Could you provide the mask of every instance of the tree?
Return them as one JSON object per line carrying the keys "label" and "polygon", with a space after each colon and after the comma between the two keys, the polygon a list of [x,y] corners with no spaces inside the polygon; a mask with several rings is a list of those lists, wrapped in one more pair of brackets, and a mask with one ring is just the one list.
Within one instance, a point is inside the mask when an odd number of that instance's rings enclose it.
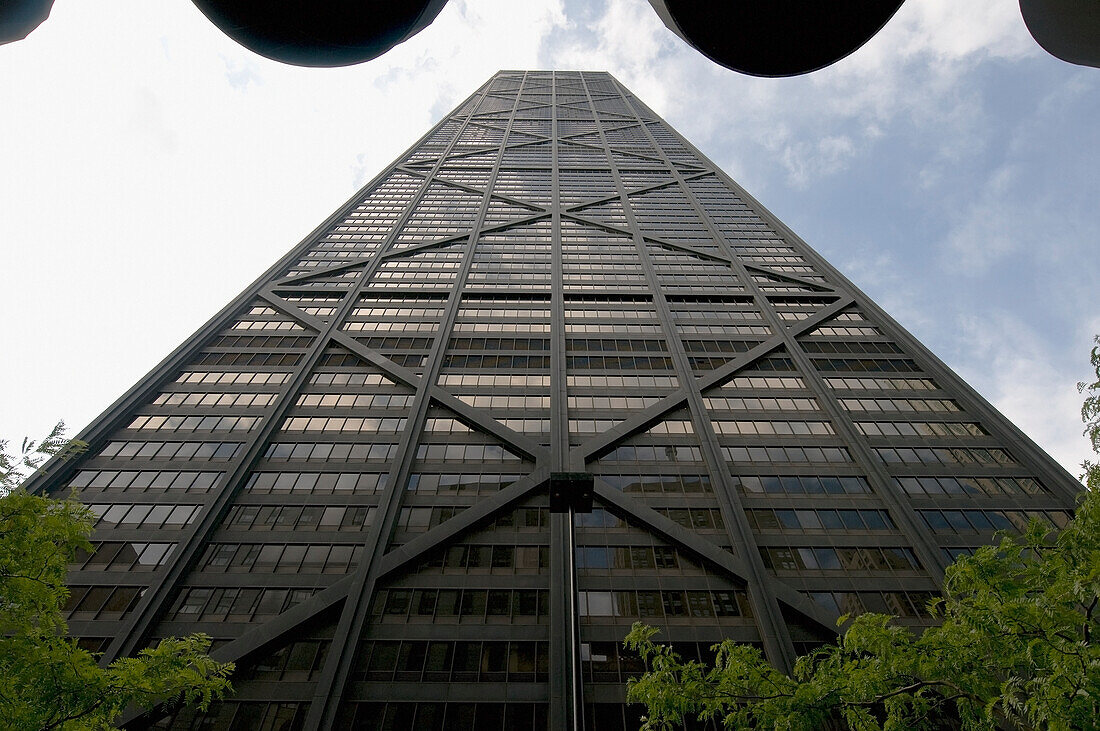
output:
{"label": "tree", "polygon": [[[1085,461],[1083,479],[1091,490],[1082,495],[1073,521],[1057,535],[1036,520],[1021,536],[1002,536],[998,545],[984,547],[947,568],[942,598],[928,606],[937,623],[920,634],[893,623],[893,616],[870,613],[840,620],[848,625],[838,642],[798,658],[790,676],[771,667],[757,648],[727,640],[713,648],[718,655],[712,666],[684,660],[669,648],[653,641],[658,631],[637,622],[623,644],[641,654],[648,671],[628,685],[628,701],[646,705],[646,731],[680,728],[690,719],[714,720],[728,728],[812,730],[840,720],[856,731],[939,728],[947,717],[960,718],[964,729],[1100,729],[1100,490],[1100,465]],[[1087,394],[1081,413],[1094,450],[1100,451],[1100,336],[1090,355],[1097,380],[1078,385]]]}
{"label": "tree", "polygon": [[81,647],[77,639],[68,637],[62,609],[69,594],[65,584],[66,567],[79,550],[90,550],[91,513],[75,499],[57,500],[31,495],[18,487],[28,472],[38,470],[48,456],[77,454],[84,446],[64,439],[64,424],[60,424],[40,443],[24,440],[20,454],[10,454],[7,442],[0,441],[0,727],[23,730],[98,731],[115,728],[112,723],[128,706],[150,707],[162,701],[178,699],[204,707],[231,690],[228,676],[234,665],[217,663],[207,656],[211,639],[204,635],[167,639],[131,658],[122,658],[100,668],[95,654]]}

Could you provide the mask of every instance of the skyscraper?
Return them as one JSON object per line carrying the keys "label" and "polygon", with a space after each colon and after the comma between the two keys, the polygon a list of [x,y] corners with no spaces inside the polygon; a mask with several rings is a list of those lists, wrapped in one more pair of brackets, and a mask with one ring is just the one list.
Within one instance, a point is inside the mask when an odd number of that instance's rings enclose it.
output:
{"label": "skyscraper", "polygon": [[758,644],[779,667],[833,634],[840,613],[885,610],[915,625],[953,558],[1034,517],[1062,526],[1071,514],[1077,483],[893,320],[621,85],[606,73],[499,72],[80,434],[91,445],[86,457],[54,466],[32,488],[61,496],[75,486],[98,517],[93,552],[74,566],[68,612],[71,632],[109,659],[135,652],[157,638],[202,631],[216,638],[215,658],[237,661],[236,695],[204,715],[164,709],[131,725],[186,729],[433,729],[493,731],[631,728],[623,684],[639,667],[619,644],[633,620],[655,625],[686,654],[702,656],[723,636]]}

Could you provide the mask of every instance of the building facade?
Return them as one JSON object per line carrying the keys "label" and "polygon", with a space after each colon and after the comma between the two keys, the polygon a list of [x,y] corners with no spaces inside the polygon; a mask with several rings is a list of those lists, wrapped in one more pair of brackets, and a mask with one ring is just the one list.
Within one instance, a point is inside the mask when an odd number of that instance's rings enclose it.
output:
{"label": "building facade", "polygon": [[1064,526],[1081,486],[917,341],[613,78],[605,73],[499,72],[80,434],[91,446],[80,460],[54,465],[32,488],[61,496],[75,488],[96,514],[95,550],[73,566],[70,630],[107,660],[136,652],[158,638],[202,631],[215,638],[214,657],[238,662],[234,696],[204,714],[168,709],[128,720],[131,728],[513,731],[633,728],[638,714],[623,704],[625,680],[640,669],[620,643],[633,621],[653,624],[686,655],[703,657],[724,636],[758,645],[779,668],[834,634],[839,614],[880,610],[917,626],[950,561],[1034,516]]}

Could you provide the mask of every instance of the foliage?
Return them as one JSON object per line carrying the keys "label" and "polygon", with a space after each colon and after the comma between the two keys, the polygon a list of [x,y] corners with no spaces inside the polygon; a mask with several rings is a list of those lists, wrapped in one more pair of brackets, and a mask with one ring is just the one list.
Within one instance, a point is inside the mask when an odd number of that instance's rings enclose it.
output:
{"label": "foliage", "polygon": [[[1082,406],[1081,415],[1086,428],[1084,434],[1089,437],[1094,452],[1100,452],[1100,335],[1094,338],[1095,344],[1090,353],[1090,362],[1094,370],[1095,379],[1092,383],[1084,382],[1078,383],[1078,391],[1087,394]],[[1084,472],[1083,479],[1090,490],[1100,489],[1100,464],[1086,460],[1083,464]]]}
{"label": "foliage", "polygon": [[24,440],[21,455],[9,455],[6,442],[0,442],[0,508],[0,728],[28,730],[98,731],[115,728],[112,723],[129,705],[147,707],[176,697],[203,707],[232,689],[227,678],[234,666],[216,663],[206,655],[211,641],[204,635],[165,640],[131,658],[123,658],[100,668],[96,655],[80,647],[77,640],[69,637],[61,609],[70,594],[65,585],[66,567],[79,550],[90,550],[91,514],[73,498],[60,501],[29,494],[17,486],[28,470],[37,470],[48,456],[67,450],[74,454],[79,448],[68,447],[60,423],[41,444]]}
{"label": "foliage", "polygon": [[0,497],[17,488],[28,476],[28,472],[35,473],[48,458],[57,456],[61,459],[69,459],[85,451],[87,446],[84,442],[65,439],[65,425],[63,421],[56,424],[48,435],[40,442],[27,438],[23,439],[19,454],[13,454],[8,451],[8,440],[0,440]]}
{"label": "foliage", "polygon": [[1021,537],[1004,537],[998,546],[986,546],[948,568],[943,599],[930,607],[940,623],[918,635],[908,628],[893,624],[891,616],[867,613],[853,619],[837,645],[824,647],[798,659],[790,677],[772,668],[756,648],[727,640],[718,646],[714,667],[681,660],[669,647],[654,644],[655,629],[636,623],[624,643],[645,659],[647,674],[629,684],[628,700],[647,705],[647,730],[676,728],[692,717],[721,720],[730,728],[820,729],[829,719],[842,718],[853,730],[938,728],[945,714],[961,717],[965,728],[1075,729],[1096,727],[1100,704],[1100,648],[1095,641],[1098,628],[1097,605],[1100,598],[1100,495],[1091,493],[1081,502],[1074,521],[1056,536],[1036,521]]}
{"label": "foliage", "polygon": [[[629,683],[628,700],[646,705],[646,731],[679,728],[692,719],[715,720],[726,727],[811,731],[841,720],[854,731],[940,728],[951,716],[960,720],[964,729],[1100,729],[1100,647],[1096,643],[1100,597],[1100,491],[1084,492],[1073,521],[1057,535],[1036,520],[1021,536],[1002,536],[998,546],[984,546],[947,569],[943,597],[928,607],[937,623],[920,634],[893,623],[893,617],[869,613],[853,618],[837,642],[798,659],[790,676],[771,667],[757,648],[727,640],[713,648],[718,654],[713,666],[681,659],[671,648],[653,642],[658,630],[636,623],[624,643],[643,657],[648,672]],[[1100,451],[1100,336],[1090,355],[1097,381],[1078,385],[1086,397],[1081,413],[1094,449]],[[1100,466],[1086,461],[1084,478],[1091,489],[1100,488]]]}

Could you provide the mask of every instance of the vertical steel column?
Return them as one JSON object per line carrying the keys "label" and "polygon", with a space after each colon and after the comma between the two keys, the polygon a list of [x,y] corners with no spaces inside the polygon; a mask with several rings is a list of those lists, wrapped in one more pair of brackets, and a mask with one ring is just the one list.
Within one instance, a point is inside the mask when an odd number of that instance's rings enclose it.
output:
{"label": "vertical steel column", "polygon": [[[599,126],[601,142],[608,156],[620,201],[639,256],[681,385],[687,392],[687,400],[694,428],[710,474],[716,485],[715,495],[731,541],[748,568],[747,587],[764,650],[772,663],[784,671],[790,671],[797,656],[786,624],[782,621],[779,603],[770,587],[770,582],[743,508],[738,497],[712,428],[685,351],[647,251],[645,242],[617,166],[611,158],[611,150],[600,122]],[[675,167],[666,155],[664,162],[671,176],[676,176]],[[591,93],[585,84],[590,106],[596,112]],[[635,115],[637,121],[644,129],[644,122]]]}
{"label": "vertical steel column", "polygon": [[[339,707],[355,658],[362,632],[366,625],[368,608],[380,574],[379,564],[396,524],[405,490],[404,485],[415,456],[417,437],[421,433],[431,399],[430,393],[437,380],[461,300],[466,277],[469,272],[491,198],[491,194],[508,141],[519,98],[517,91],[510,118],[503,135],[478,213],[474,221],[460,269],[457,273],[413,403],[396,458],[392,464],[386,489],[379,502],[379,518],[369,532],[363,561],[354,574],[354,582],[343,607],[324,667],[316,683],[314,695],[303,727],[308,731],[327,731],[335,728]],[[447,157],[444,153],[433,168],[431,179],[436,175]],[[464,126],[452,141],[452,146],[461,136]]]}
{"label": "vertical steel column", "polygon": [[[164,610],[172,591],[191,568],[212,534],[219,526],[232,501],[270,438],[278,429],[282,417],[294,402],[294,398],[323,354],[333,333],[337,331],[372,274],[381,265],[383,252],[389,247],[428,188],[435,173],[465,126],[464,122],[417,192],[410,200],[404,212],[349,290],[324,331],[318,332],[314,341],[295,369],[293,376],[280,390],[277,399],[267,409],[260,427],[249,438],[237,458],[229,464],[218,488],[192,528],[181,541],[172,559],[159,575],[153,578],[150,588],[135,611],[104,653],[100,661],[104,665],[121,656],[128,656],[138,650],[146,635]],[[419,141],[418,146],[452,119],[453,115],[444,119]],[[364,194],[360,193],[340,210],[346,214],[360,202]],[[397,162],[374,181],[380,183],[396,170]],[[487,83],[469,98],[479,97],[489,87]],[[235,310],[226,313],[222,326],[236,315]],[[270,286],[270,281],[265,285],[256,287],[258,294]],[[314,235],[320,237],[326,231],[318,229]]]}
{"label": "vertical steel column", "polygon": [[[552,730],[583,731],[584,724],[582,679],[581,672],[576,565],[575,514],[571,505],[567,512],[551,512],[550,601],[550,725]],[[570,462],[567,397],[566,348],[561,230],[561,198],[558,155],[559,140],[556,74],[552,74],[551,125],[552,205],[552,247],[551,406],[551,462],[553,471],[568,471],[574,467]]]}
{"label": "vertical steel column", "polygon": [[[895,485],[884,466],[867,444],[848,415],[839,405],[832,391],[828,389],[811,361],[783,321],[779,319],[766,295],[746,269],[711,217],[650,131],[644,121],[639,119],[647,137],[670,167],[678,182],[678,186],[696,214],[714,240],[725,245],[731,258],[731,268],[744,283],[773,332],[783,337],[787,351],[809,387],[836,428],[837,435],[852,453],[854,462],[867,477],[877,495],[890,510],[896,522],[933,580],[941,584],[946,562],[931,532],[913,509],[908,499]],[[633,106],[619,84],[624,103]],[[841,288],[837,288],[837,294],[848,294]]]}

